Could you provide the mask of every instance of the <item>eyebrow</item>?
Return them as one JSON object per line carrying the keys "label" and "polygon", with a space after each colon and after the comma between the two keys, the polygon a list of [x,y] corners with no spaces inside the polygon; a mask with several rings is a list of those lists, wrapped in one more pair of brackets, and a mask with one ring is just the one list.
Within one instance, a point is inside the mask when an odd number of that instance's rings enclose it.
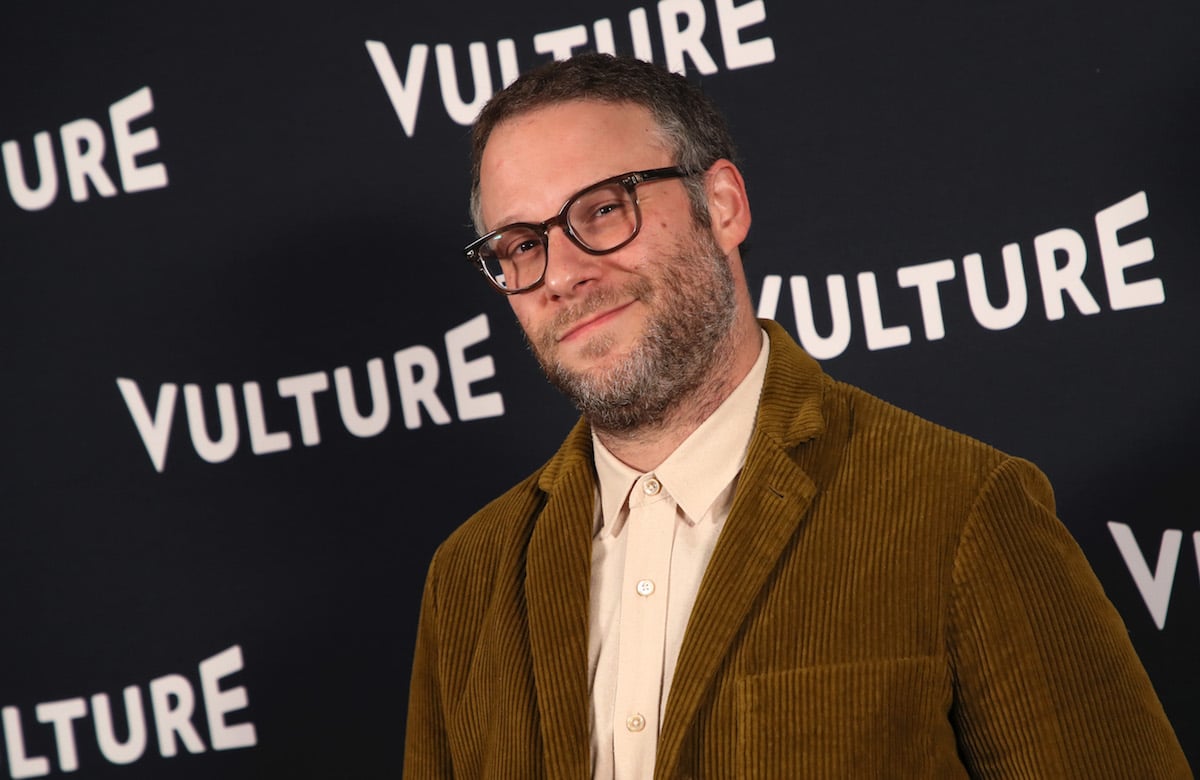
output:
{"label": "eyebrow", "polygon": [[[542,220],[525,220],[516,218],[509,213],[501,220],[497,220],[492,227],[488,227],[485,233],[494,231],[512,224],[541,224]],[[550,218],[557,215],[562,208],[566,201],[578,194],[582,189],[573,191],[569,194],[560,202],[558,207]],[[584,189],[592,185],[584,185]]]}
{"label": "eyebrow", "polygon": [[496,231],[509,225],[520,223],[522,221],[506,217],[506,219],[496,222],[494,226],[485,225],[484,236],[488,233]]}
{"label": "eyebrow", "polygon": [[[480,234],[483,235],[514,224],[532,224],[536,225],[541,224],[543,220],[538,220],[534,221],[518,219],[509,214],[503,219],[489,224],[485,223],[485,230]],[[601,179],[594,182],[586,183],[568,193],[559,203],[558,207],[548,219],[558,215],[566,201],[574,197],[590,187],[607,179]]]}

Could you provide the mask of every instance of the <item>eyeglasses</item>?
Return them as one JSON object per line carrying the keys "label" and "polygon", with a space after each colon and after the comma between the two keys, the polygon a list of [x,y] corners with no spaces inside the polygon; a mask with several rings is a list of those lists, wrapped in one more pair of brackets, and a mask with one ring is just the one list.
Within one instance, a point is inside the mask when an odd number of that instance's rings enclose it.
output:
{"label": "eyeglasses", "polygon": [[543,283],[548,262],[549,229],[557,224],[574,244],[589,254],[600,255],[616,251],[630,243],[639,233],[642,221],[635,189],[640,184],[663,179],[687,177],[694,174],[677,166],[621,174],[593,184],[569,198],[555,216],[541,223],[512,223],[487,233],[464,248],[464,254],[484,275],[496,290],[506,295],[513,295],[534,289]]}

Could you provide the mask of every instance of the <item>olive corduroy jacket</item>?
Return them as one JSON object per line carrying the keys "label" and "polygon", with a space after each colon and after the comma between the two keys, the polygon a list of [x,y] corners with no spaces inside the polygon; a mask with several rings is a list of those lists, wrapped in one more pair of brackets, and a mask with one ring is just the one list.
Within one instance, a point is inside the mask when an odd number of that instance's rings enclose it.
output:
{"label": "olive corduroy jacket", "polygon": [[[658,743],[655,778],[1191,778],[1185,757],[1120,621],[1075,542],[1056,517],[1050,485],[1034,466],[907,413],[825,375],[777,324],[764,321],[772,346],[754,432],[729,517],[703,579],[682,645]],[[595,484],[589,428],[581,421],[546,465],[480,511],[440,546],[430,567],[423,599],[408,711],[404,773],[406,778],[589,778],[590,770],[587,630]]]}

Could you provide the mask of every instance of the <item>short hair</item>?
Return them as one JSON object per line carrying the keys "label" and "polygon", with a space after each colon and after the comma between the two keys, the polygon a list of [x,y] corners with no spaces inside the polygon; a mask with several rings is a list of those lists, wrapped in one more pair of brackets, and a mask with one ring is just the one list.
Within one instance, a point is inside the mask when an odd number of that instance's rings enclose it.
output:
{"label": "short hair", "polygon": [[[736,162],[736,150],[725,119],[712,100],[685,78],[642,60],[599,53],[584,53],[566,60],[550,62],[527,72],[488,100],[475,121],[472,131],[472,168],[470,214],[477,231],[483,231],[480,197],[480,170],[484,149],[493,130],[504,121],[537,109],[575,100],[590,100],[613,103],[629,103],[641,106],[651,113],[676,166],[691,172],[703,172],[721,158]],[[695,220],[706,227],[710,224],[704,182],[700,177],[689,177],[684,180]]]}

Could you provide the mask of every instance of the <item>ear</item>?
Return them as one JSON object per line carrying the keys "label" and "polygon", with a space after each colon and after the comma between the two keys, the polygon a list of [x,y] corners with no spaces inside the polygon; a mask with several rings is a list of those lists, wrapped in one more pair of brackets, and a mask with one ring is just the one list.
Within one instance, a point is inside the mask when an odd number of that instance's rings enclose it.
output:
{"label": "ear", "polygon": [[739,169],[729,160],[720,159],[711,166],[705,174],[706,188],[712,233],[722,251],[728,254],[738,247],[747,236],[751,222],[750,208],[744,181]]}

